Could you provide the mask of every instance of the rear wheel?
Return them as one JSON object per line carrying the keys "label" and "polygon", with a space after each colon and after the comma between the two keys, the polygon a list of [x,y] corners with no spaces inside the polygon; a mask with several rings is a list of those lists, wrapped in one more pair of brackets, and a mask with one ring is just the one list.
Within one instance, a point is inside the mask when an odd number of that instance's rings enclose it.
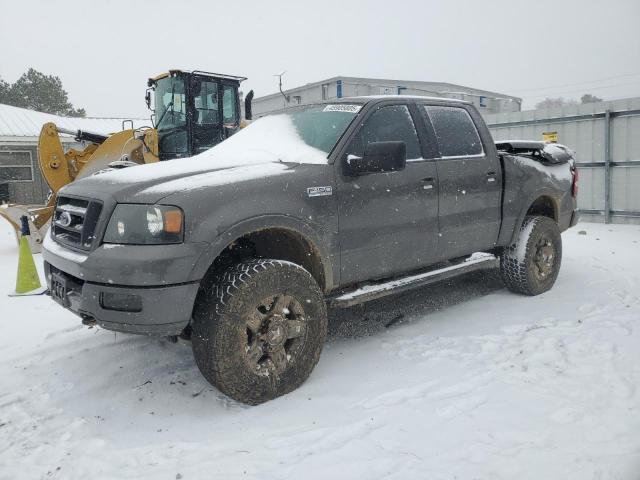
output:
{"label": "rear wheel", "polygon": [[503,250],[500,261],[500,268],[503,280],[508,288],[515,292],[530,295],[537,295],[549,290],[555,282],[560,269],[562,254],[562,245],[560,231],[555,221],[547,217],[534,216],[525,218],[515,243]]}
{"label": "rear wheel", "polygon": [[281,260],[258,259],[237,264],[202,287],[194,312],[192,342],[196,363],[205,378],[225,394],[243,403],[258,404],[294,390],[306,380],[318,361],[326,335],[327,318],[323,295],[313,277],[301,266]]}

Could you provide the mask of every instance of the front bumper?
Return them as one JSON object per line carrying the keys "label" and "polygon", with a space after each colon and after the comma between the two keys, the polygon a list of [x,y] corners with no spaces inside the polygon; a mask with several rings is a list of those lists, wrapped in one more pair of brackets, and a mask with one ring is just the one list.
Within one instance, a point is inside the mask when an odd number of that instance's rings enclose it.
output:
{"label": "front bumper", "polygon": [[87,320],[93,320],[104,328],[122,332],[152,335],[177,335],[189,324],[200,281],[193,276],[193,267],[205,245],[198,243],[189,243],[172,245],[132,246],[119,246],[102,245],[90,251],[82,252],[69,249],[60,245],[47,234],[43,246],[47,284],[51,290],[54,275],[67,286],[63,306]]}
{"label": "front bumper", "polygon": [[[45,273],[50,290],[52,278],[63,278],[65,285],[64,306],[85,320],[93,320],[103,328],[120,332],[163,336],[180,334],[189,323],[193,307],[198,290],[199,282],[153,287],[139,287],[108,285],[84,281],[57,268],[45,261]],[[118,304],[114,303],[114,299],[127,299]]]}

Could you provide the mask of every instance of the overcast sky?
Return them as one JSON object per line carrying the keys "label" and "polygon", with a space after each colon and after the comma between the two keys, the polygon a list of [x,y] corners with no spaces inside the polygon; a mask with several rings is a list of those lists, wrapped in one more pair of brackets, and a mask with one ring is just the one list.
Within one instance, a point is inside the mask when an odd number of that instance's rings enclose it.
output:
{"label": "overcast sky", "polygon": [[246,92],[253,87],[257,96],[277,92],[277,78],[272,75],[285,70],[284,87],[293,87],[338,75],[450,82],[523,97],[528,108],[547,96],[577,98],[585,91],[609,99],[640,95],[640,0],[420,1],[384,0],[263,1],[93,0],[64,1],[0,0],[0,77],[12,83],[29,67],[60,77],[75,107],[84,107],[91,116],[149,116],[143,99],[147,78],[170,68],[197,69],[245,76],[249,78],[241,87]]}

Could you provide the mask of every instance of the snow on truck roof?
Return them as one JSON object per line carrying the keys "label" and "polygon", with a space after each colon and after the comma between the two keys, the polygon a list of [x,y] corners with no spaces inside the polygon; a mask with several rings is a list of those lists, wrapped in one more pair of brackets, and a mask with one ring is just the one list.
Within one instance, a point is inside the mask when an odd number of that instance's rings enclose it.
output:
{"label": "snow on truck roof", "polygon": [[468,105],[472,105],[472,102],[453,98],[415,95],[371,95],[365,96],[342,97],[338,99],[324,100],[301,105],[293,105],[277,110],[271,111],[256,115],[259,118],[274,115],[286,113],[290,111],[307,107],[322,105],[351,104],[359,104],[363,105],[374,102],[388,100],[390,101],[399,99],[402,100],[422,100],[446,103],[454,103]]}
{"label": "snow on truck roof", "polygon": [[449,102],[467,104],[471,104],[471,102],[463,100],[446,97],[427,96],[415,95],[370,95],[366,96],[344,97],[338,100],[332,100],[323,103],[340,103],[352,101],[361,101],[384,100],[402,99],[411,100],[423,100],[432,101]]}
{"label": "snow on truck roof", "polygon": [[72,130],[81,130],[104,134],[114,133],[122,130],[122,121],[132,119],[134,127],[151,126],[151,120],[138,118],[128,119],[122,118],[66,117],[27,109],[8,105],[0,104],[0,138],[7,137],[38,137],[42,126],[46,123],[53,122],[59,127]]}

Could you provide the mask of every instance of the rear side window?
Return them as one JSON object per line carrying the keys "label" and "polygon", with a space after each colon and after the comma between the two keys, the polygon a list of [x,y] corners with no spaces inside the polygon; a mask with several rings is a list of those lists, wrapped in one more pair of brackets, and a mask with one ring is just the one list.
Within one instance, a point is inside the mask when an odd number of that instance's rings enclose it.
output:
{"label": "rear side window", "polygon": [[441,156],[445,157],[462,156],[481,155],[483,151],[482,143],[474,123],[469,114],[465,109],[456,107],[434,106],[424,106],[433,126],[439,144]]}
{"label": "rear side window", "polygon": [[367,145],[372,142],[395,141],[402,141],[406,143],[407,160],[418,159],[422,157],[416,130],[407,105],[394,105],[381,107],[368,118],[352,142],[349,149],[349,153],[362,156]]}
{"label": "rear side window", "polygon": [[236,119],[236,87],[232,86],[225,85],[223,88],[223,118],[225,123],[235,123]]}

